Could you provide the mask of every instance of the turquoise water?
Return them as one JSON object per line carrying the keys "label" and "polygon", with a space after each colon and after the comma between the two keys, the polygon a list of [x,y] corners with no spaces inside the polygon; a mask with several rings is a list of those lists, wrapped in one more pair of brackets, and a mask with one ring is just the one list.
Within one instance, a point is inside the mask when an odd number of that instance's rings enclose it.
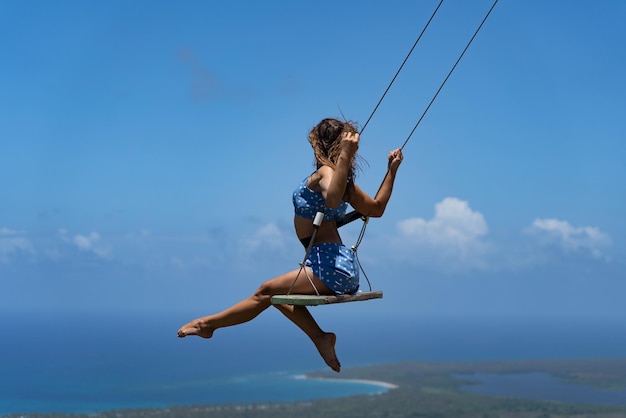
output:
{"label": "turquoise water", "polygon": [[0,414],[43,412],[59,412],[88,413],[116,409],[163,407],[174,405],[180,405],[220,403],[242,403],[280,401],[293,401],[322,398],[381,393],[388,390],[380,386],[361,383],[324,381],[305,379],[289,373],[266,373],[257,375],[236,375],[227,377],[196,379],[164,379],[152,382],[124,381],[125,379],[102,381],[95,376],[89,380],[77,380],[51,381],[43,386],[26,388],[18,393],[14,390],[7,392],[4,387],[2,396],[7,398],[0,400]]}
{"label": "turquoise water", "polygon": [[[177,339],[175,334],[179,326],[194,316],[173,314],[91,315],[48,313],[42,316],[5,313],[0,316],[0,414],[43,412],[85,413],[115,409],[157,407],[176,405],[289,401],[379,393],[387,389],[380,386],[351,382],[305,380],[298,377],[308,372],[327,369],[314,347],[299,330],[279,315],[265,314],[249,324],[217,331],[211,340],[196,338]],[[457,318],[411,318],[351,316],[350,311],[344,308],[339,315],[331,310],[319,310],[315,312],[322,326],[331,328],[338,336],[336,349],[344,368],[409,360],[433,361],[536,358],[619,357],[626,351],[626,331],[623,324],[602,322]]]}

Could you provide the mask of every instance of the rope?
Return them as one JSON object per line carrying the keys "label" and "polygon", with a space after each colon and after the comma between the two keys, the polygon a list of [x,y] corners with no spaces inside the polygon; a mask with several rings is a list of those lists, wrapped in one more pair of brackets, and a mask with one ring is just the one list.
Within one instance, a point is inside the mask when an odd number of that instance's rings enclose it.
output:
{"label": "rope", "polygon": [[369,287],[369,291],[372,291],[371,283],[359,259],[357,250],[361,243],[364,237],[365,231],[365,226],[369,221],[369,217],[364,217],[364,222],[359,235],[355,244],[351,248],[354,252],[358,267],[365,277]]}
{"label": "rope", "polygon": [[[495,7],[499,0],[495,0],[485,16],[458,58],[432,98],[417,122],[400,148],[402,151],[407,144],[415,131],[436,99],[446,83],[456,68],[477,35]],[[359,218],[365,220],[367,217],[361,214],[356,211],[352,211],[346,215],[342,221],[338,223],[338,227],[345,225]],[[364,223],[361,234],[364,234],[367,223]],[[381,185],[386,180],[388,173],[387,171]],[[371,119],[372,115],[368,120]]]}
{"label": "rope", "polygon": [[491,7],[467,44],[451,69],[441,84],[437,91],[433,97],[417,122],[404,142],[401,147],[402,150],[406,145],[426,114],[444,86],[461,60],[476,36],[498,2],[498,0],[495,0]]}
{"label": "rope", "polygon": [[313,225],[314,229],[307,246],[303,260],[299,264],[300,268],[287,293],[287,295],[290,295],[302,271],[304,271],[317,296],[320,296],[319,292],[305,267],[307,261],[312,249],[319,227],[323,221],[324,216],[324,212],[317,212],[313,220]]}
{"label": "rope", "polygon": [[439,9],[444,0],[441,0],[437,6],[416,40],[400,66],[389,84],[381,97],[368,118],[365,123],[361,129],[360,134],[364,133],[363,132],[374,115],[388,92],[406,63],[428,27]]}

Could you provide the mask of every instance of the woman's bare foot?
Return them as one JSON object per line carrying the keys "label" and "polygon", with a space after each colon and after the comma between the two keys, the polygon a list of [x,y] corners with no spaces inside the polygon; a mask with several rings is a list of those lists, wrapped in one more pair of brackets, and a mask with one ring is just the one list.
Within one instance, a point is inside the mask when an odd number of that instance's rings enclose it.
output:
{"label": "woman's bare foot", "polygon": [[215,329],[209,326],[209,321],[205,318],[199,318],[188,323],[182,326],[178,331],[178,337],[183,338],[187,336],[195,335],[204,338],[211,338]]}
{"label": "woman's bare foot", "polygon": [[326,363],[330,368],[336,372],[340,372],[341,365],[336,355],[334,347],[336,342],[336,335],[333,333],[324,333],[324,335],[318,340],[314,342],[320,354]]}

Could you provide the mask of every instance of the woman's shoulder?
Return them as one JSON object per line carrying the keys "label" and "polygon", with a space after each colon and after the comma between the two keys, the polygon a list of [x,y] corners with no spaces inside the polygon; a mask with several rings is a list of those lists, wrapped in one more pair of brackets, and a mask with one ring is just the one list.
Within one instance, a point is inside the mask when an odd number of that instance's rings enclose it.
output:
{"label": "woman's shoulder", "polygon": [[315,171],[308,177],[307,185],[309,188],[316,189],[320,182],[325,178],[332,175],[335,171],[330,167],[325,165],[320,167]]}
{"label": "woman's shoulder", "polygon": [[327,165],[323,165],[317,169],[313,174],[313,175],[317,175],[318,178],[320,178],[328,176],[332,176],[334,173],[334,169],[331,167]]}

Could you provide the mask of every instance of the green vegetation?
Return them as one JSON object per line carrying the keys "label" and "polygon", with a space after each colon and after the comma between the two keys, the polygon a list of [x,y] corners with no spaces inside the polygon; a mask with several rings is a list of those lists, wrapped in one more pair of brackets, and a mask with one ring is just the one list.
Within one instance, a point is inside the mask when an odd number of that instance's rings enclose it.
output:
{"label": "green vegetation", "polygon": [[[624,389],[626,382],[626,359],[588,359],[584,360],[542,360],[436,363],[410,362],[349,369],[342,372],[340,378],[377,380],[393,383],[400,387],[379,395],[357,396],[342,399],[314,400],[306,402],[240,405],[218,405],[175,407],[164,409],[147,409],[106,412],[96,415],[101,418],[248,418],[266,418],[296,417],[300,418],[333,417],[351,418],[372,417],[399,418],[408,417],[477,418],[585,418],[594,417],[611,418],[626,417],[626,407],[611,407],[538,401],[523,399],[499,398],[460,392],[458,388],[464,383],[453,377],[458,374],[485,373],[517,373],[540,372],[552,374],[569,382],[586,384],[597,388],[610,389]],[[28,418],[94,418],[92,415],[28,414]],[[310,375],[316,377],[338,377],[334,374],[318,372]]]}

